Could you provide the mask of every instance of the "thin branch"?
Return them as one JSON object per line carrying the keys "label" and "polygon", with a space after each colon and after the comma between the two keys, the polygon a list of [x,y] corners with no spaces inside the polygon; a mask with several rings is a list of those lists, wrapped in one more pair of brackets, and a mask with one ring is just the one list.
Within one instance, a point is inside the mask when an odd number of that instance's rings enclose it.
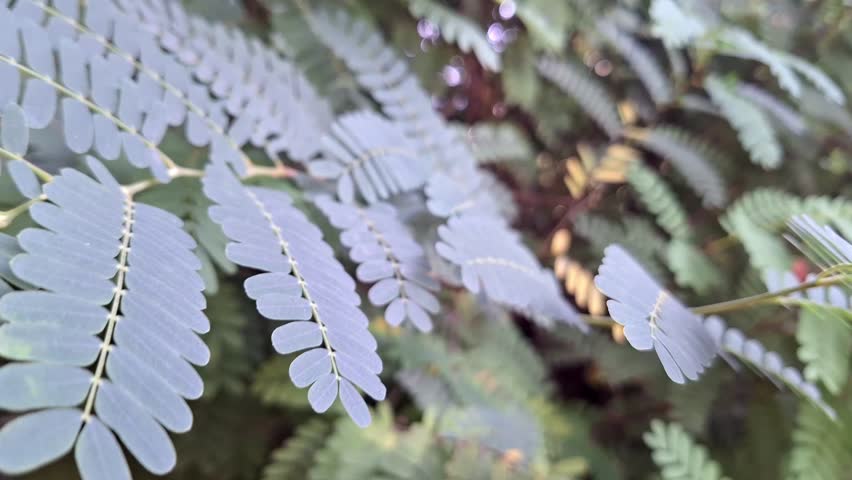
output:
{"label": "thin branch", "polygon": [[721,313],[743,309],[774,302],[778,297],[782,297],[794,293],[814,288],[839,284],[844,280],[844,276],[835,276],[827,278],[823,278],[801,284],[796,286],[743,298],[714,304],[696,307],[692,309],[695,313],[703,315]]}
{"label": "thin branch", "polygon": [[[700,315],[706,315],[722,313],[750,308],[757,306],[776,302],[780,297],[784,297],[790,294],[816,288],[840,284],[849,278],[841,275],[825,278],[821,278],[792,287],[733,300],[691,308],[693,312]],[[580,318],[590,326],[607,328],[615,323],[611,317],[606,316],[580,315]]]}

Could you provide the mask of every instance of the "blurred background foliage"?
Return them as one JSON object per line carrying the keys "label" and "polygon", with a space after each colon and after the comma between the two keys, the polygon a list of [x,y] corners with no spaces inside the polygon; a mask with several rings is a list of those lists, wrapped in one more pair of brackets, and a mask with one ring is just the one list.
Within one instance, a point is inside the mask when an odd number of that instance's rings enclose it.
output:
{"label": "blurred background foliage", "polygon": [[[806,212],[852,230],[852,115],[842,99],[852,93],[852,7],[844,0],[583,1],[579,0],[384,0],[380,1],[186,0],[189,10],[254,33],[296,62],[338,111],[373,104],[343,63],[319,42],[303,17],[318,8],[342,8],[380,28],[389,44],[406,56],[439,111],[467,138],[479,161],[491,171],[518,228],[544,263],[552,266],[574,305],[593,316],[606,315],[605,301],[591,282],[606,246],[617,241],[692,306],[766,291],[759,274],[765,267],[805,274],[809,264],[790,249],[781,235],[791,214]],[[363,431],[339,414],[317,416],[288,378],[289,359],[273,354],[267,338],[271,329],[239,291],[243,274],[221,254],[225,240],[207,217],[194,185],[177,181],[141,199],[179,214],[200,241],[212,331],[205,338],[213,356],[204,370],[205,396],[193,405],[197,424],[190,433],[176,437],[179,465],[169,478],[234,480],[455,479],[849,478],[852,463],[848,369],[852,338],[847,326],[781,308],[762,308],[730,316],[728,321],[780,353],[788,363],[804,365],[807,379],[818,381],[840,414],[837,422],[745,371],[737,372],[717,364],[700,382],[683,386],[669,383],[654,356],[630,349],[618,328],[600,329],[585,337],[563,327],[549,330],[527,319],[485,306],[461,291],[444,290],[446,309],[430,336],[386,325],[379,310],[370,311],[386,367],[382,378],[389,386],[388,401],[376,408],[373,424]],[[72,461],[67,458],[30,478],[68,478]],[[163,145],[191,163],[199,154],[176,136]],[[46,138],[32,156],[48,166],[54,157]],[[12,190],[0,176],[0,202],[13,205]],[[149,478],[138,468],[134,478]]]}

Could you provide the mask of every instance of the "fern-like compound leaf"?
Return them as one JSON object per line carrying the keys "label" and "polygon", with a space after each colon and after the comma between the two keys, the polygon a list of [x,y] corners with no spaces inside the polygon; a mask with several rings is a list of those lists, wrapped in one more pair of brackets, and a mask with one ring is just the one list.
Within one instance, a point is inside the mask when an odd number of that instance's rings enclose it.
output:
{"label": "fern-like compound leaf", "polygon": [[433,328],[429,313],[437,314],[440,306],[433,293],[440,287],[429,275],[429,268],[422,248],[398,218],[396,210],[388,204],[376,203],[367,208],[336,202],[327,197],[320,197],[315,202],[335,227],[342,230],[341,239],[343,244],[350,248],[350,258],[359,264],[356,275],[359,281],[373,284],[368,294],[371,304],[378,306],[387,305],[384,318],[389,324],[397,326],[407,319],[419,330],[427,332]]}
{"label": "fern-like compound leaf", "polygon": [[[815,197],[800,198],[781,191],[770,189],[755,189],[742,197],[726,211],[720,222],[727,231],[737,236],[749,255],[752,265],[760,271],[771,269],[779,271],[787,271],[791,266],[792,258],[783,239],[779,234],[787,225],[788,220],[797,215],[805,214],[821,223],[831,223],[845,236],[852,236],[852,203],[843,198]],[[843,259],[822,256],[818,249],[814,253],[814,260],[819,264],[828,264],[833,265]]]}
{"label": "fern-like compound leaf", "polygon": [[819,408],[829,417],[833,419],[837,416],[835,410],[824,401],[818,388],[813,384],[804,380],[801,373],[793,367],[786,366],[778,353],[766,350],[764,346],[758,341],[747,337],[737,328],[728,328],[724,320],[717,316],[709,316],[704,322],[706,330],[720,350],[720,355],[735,369],[739,368],[738,362],[743,362],[750,366],[753,371],[766,378],[779,388],[786,387]]}
{"label": "fern-like compound leaf", "polygon": [[779,85],[791,95],[797,98],[801,95],[802,85],[794,70],[788,63],[783,53],[773,49],[756,38],[748,31],[740,28],[728,27],[720,31],[716,40],[721,51],[730,55],[754,60],[766,64],[778,81]]}
{"label": "fern-like compound leaf", "polygon": [[[98,151],[106,158],[116,158],[122,151],[133,166],[149,168],[160,181],[168,181],[167,169],[172,162],[157,148],[167,125],[159,119],[156,108],[147,111],[140,107],[144,101],[156,105],[155,98],[146,97],[132,77],[132,68],[123,76],[121,69],[112,69],[110,61],[98,55],[88,55],[85,45],[70,36],[53,39],[50,31],[22,14],[20,8],[12,11],[0,6],[0,22],[9,35],[0,47],[0,61],[11,76],[17,75],[21,78],[13,83],[24,87],[20,105],[25,115],[27,128],[41,129],[49,125],[61,109],[66,146],[75,153],[83,153],[99,146]],[[56,64],[61,66],[61,75],[57,75]],[[160,123],[161,127],[151,128],[152,123]],[[24,0],[21,4],[29,4],[31,0]]]}
{"label": "fern-like compound leaf", "polygon": [[490,44],[485,34],[480,27],[464,16],[442,5],[429,0],[408,0],[409,8],[413,16],[427,20],[439,28],[441,36],[448,42],[456,44],[464,52],[473,52],[481,64],[488,69],[495,72],[499,72],[501,68],[501,63],[499,54]]}
{"label": "fern-like compound leaf", "polygon": [[544,58],[538,62],[539,72],[556,85],[564,92],[575,100],[582,108],[607,134],[611,138],[617,138],[622,133],[622,124],[617,111],[616,104],[606,89],[577,66],[551,58]]}
{"label": "fern-like compound leaf", "polygon": [[660,176],[654,171],[638,162],[633,162],[628,171],[627,178],[628,182],[638,194],[640,200],[650,212],[656,216],[657,224],[672,237],[682,239],[689,238],[692,234],[686,212],[674,193]]}
{"label": "fern-like compound leaf", "polygon": [[307,478],[307,473],[313,465],[317,452],[321,451],[332,430],[328,422],[321,418],[314,418],[302,424],[286,442],[272,453],[271,461],[263,470],[262,480],[289,480],[295,478]]}
{"label": "fern-like compound leaf", "polygon": [[666,264],[675,276],[676,283],[681,286],[691,288],[700,294],[704,294],[724,284],[724,276],[722,271],[702,249],[686,240],[676,238],[671,241],[666,248],[665,255]]}
{"label": "fern-like compound leaf", "polygon": [[829,100],[839,105],[845,105],[845,96],[841,88],[827,75],[817,67],[803,59],[787,53],[782,55],[790,66],[798,73],[807,79]]}
{"label": "fern-like compound leaf", "polygon": [[[821,382],[832,394],[839,394],[848,380],[850,353],[852,349],[852,332],[849,328],[852,318],[850,310],[850,296],[840,285],[810,287],[806,292],[796,292],[780,300],[784,305],[801,307],[796,337],[799,343],[798,357],[805,364],[804,376],[808,381]],[[769,291],[775,291],[801,286],[798,278],[791,272],[765,271],[764,280]],[[809,274],[804,281],[811,283],[817,280],[816,275]]]}
{"label": "fern-like compound leaf", "polygon": [[644,442],[651,449],[654,462],[660,469],[661,477],[666,480],[723,480],[727,478],[723,475],[719,464],[710,457],[707,449],[693,440],[680,424],[672,423],[667,424],[660,420],[656,419],[651,422],[651,429],[643,435]]}
{"label": "fern-like compound leaf", "polygon": [[356,424],[363,427],[370,423],[370,412],[355,385],[376,400],[383,400],[387,391],[378,376],[384,366],[376,352],[377,342],[367,329],[368,320],[358,307],[360,299],[355,290],[355,283],[335,258],[332,248],[323,241],[321,231],[293,206],[292,201],[286,193],[258,187],[246,187],[222,165],[208,167],[204,182],[204,193],[217,204],[210,208],[210,217],[222,226],[231,243],[227,247],[227,257],[236,264],[262,271],[245,281],[246,294],[256,301],[258,310],[263,316],[272,320],[289,322],[273,331],[272,343],[278,353],[285,354],[305,350],[290,364],[290,378],[298,388],[310,387],[307,397],[316,412],[325,412],[338,397]]}
{"label": "fern-like compound leaf", "polygon": [[531,160],[534,156],[533,148],[524,132],[514,124],[507,122],[495,123],[481,122],[472,126],[461,124],[454,124],[453,128],[457,129],[467,141],[479,164],[488,163],[494,163],[504,161],[515,161],[519,162]]}
{"label": "fern-like compound leaf", "polygon": [[800,135],[806,132],[807,126],[803,117],[792,107],[780,99],[763,89],[753,84],[742,82],[738,82],[736,88],[738,95],[747,99],[762,109],[781,125],[794,134]]}
{"label": "fern-like compound leaf", "polygon": [[203,381],[190,364],[206,365],[210,351],[196,335],[209,330],[197,258],[191,253],[196,244],[182,229],[182,221],[162,210],[134,201],[100,163],[88,160],[97,181],[75,170],[66,169],[43,189],[48,202],[33,204],[29,214],[42,228],[24,229],[18,236],[22,252],[10,261],[13,273],[35,289],[7,293],[0,301],[0,355],[14,362],[0,368],[0,407],[14,411],[36,411],[17,418],[0,430],[0,472],[15,473],[30,471],[61,456],[73,447],[82,479],[130,479],[127,463],[115,436],[147,470],[161,475],[171,471],[176,461],[174,448],[165,430],[182,433],[192,426],[192,415],[185,401],[202,396]]}
{"label": "fern-like compound leaf", "polygon": [[661,68],[653,54],[633,37],[619,29],[615,22],[608,20],[602,20],[597,23],[597,30],[604,38],[630,65],[656,104],[666,104],[671,102],[673,98],[673,87],[667,75]]}
{"label": "fern-like compound leaf", "polygon": [[823,268],[829,268],[835,266],[852,264],[852,243],[840,235],[830,226],[818,224],[815,220],[806,215],[799,215],[791,220],[789,224],[792,230],[802,241],[801,249],[808,254]]}
{"label": "fern-like compound leaf", "polygon": [[362,198],[370,203],[422,186],[428,174],[416,157],[416,147],[397,126],[372,112],[362,111],[343,115],[332,125],[330,133],[323,139],[322,158],[311,162],[307,168],[315,177],[336,180],[338,196],[344,203],[353,203],[356,189]]}
{"label": "fern-like compound leaf", "polygon": [[688,309],[663,288],[619,245],[610,245],[605,251],[603,262],[595,279],[595,284],[602,293],[611,298],[606,304],[614,320],[624,326],[624,335],[636,350],[655,350],[669,378],[676,383],[683,383],[687,380],[697,380],[716,355],[717,348],[701,323],[701,318]]}
{"label": "fern-like compound leaf", "polygon": [[718,106],[722,114],[737,131],[740,142],[749,154],[752,161],[766,169],[773,169],[778,167],[782,160],[782,150],[775,132],[768,119],[759,108],[740,95],[722,79],[711,75],[705,79],[704,85],[713,100]]}
{"label": "fern-like compound leaf", "polygon": [[456,145],[456,136],[447,128],[445,120],[433,108],[430,94],[421,86],[418,79],[410,70],[404,58],[387,45],[379,31],[365,22],[350,18],[344,10],[332,12],[318,12],[307,17],[311,28],[319,40],[334,52],[337,57],[353,72],[359,85],[368,91],[381,107],[384,114],[399,125],[417,148],[418,162],[428,166],[452,158],[454,162],[458,161],[458,155],[450,155],[450,149]]}
{"label": "fern-like compound leaf", "polygon": [[653,24],[650,32],[657,37],[661,38],[668,48],[675,49],[687,46],[706,33],[707,27],[701,19],[686,10],[675,0],[653,0],[650,9],[650,14]]}
{"label": "fern-like compound leaf", "polygon": [[532,253],[523,246],[518,235],[510,230],[502,220],[492,217],[472,215],[451,217],[447,224],[439,228],[440,242],[436,245],[439,254],[460,268],[462,280],[466,288],[474,293],[483,293],[492,300],[523,312],[565,322],[585,331],[585,325],[579,318],[575,310],[564,301],[555,278],[551,272],[541,268]]}
{"label": "fern-like compound leaf", "polygon": [[712,151],[710,147],[694,138],[686,132],[675,127],[667,126],[662,126],[646,130],[632,129],[625,132],[627,136],[638,142],[644,147],[669,161],[680,174],[684,177],[691,188],[701,195],[706,206],[720,207],[726,202],[726,191],[724,181],[713,164],[717,154]]}
{"label": "fern-like compound leaf", "polygon": [[819,408],[808,405],[799,410],[795,429],[792,435],[792,445],[787,466],[787,478],[791,480],[831,480],[844,477],[852,468],[852,443],[848,434],[849,408],[845,408],[841,413],[841,422],[827,418]]}

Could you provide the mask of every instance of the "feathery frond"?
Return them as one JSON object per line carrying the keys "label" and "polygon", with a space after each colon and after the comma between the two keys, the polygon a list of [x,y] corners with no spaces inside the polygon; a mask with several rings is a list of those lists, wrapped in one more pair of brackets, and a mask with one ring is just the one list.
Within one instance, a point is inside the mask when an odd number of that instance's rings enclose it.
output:
{"label": "feathery frond", "polygon": [[754,60],[765,64],[776,78],[781,87],[794,97],[798,98],[801,93],[801,84],[792,67],[788,63],[782,52],[776,51],[755,37],[748,31],[741,28],[729,27],[723,29],[715,35],[716,47],[725,54]]}
{"label": "feathery frond", "polygon": [[427,20],[439,28],[441,36],[448,42],[455,44],[464,52],[474,53],[481,64],[492,71],[499,72],[501,68],[500,54],[490,45],[486,36],[482,29],[467,18],[442,5],[429,0],[406,0],[413,16]]}
{"label": "feathery frond", "polygon": [[671,241],[666,249],[665,256],[666,264],[675,277],[675,281],[678,285],[690,288],[700,294],[705,294],[714,289],[724,285],[724,276],[722,271],[700,248],[686,240],[676,238]]}
{"label": "feathery frond", "polygon": [[652,458],[660,469],[661,477],[666,480],[722,480],[728,478],[723,475],[719,464],[711,459],[705,447],[696,443],[680,425],[675,423],[666,424],[660,420],[656,419],[651,422],[651,429],[643,435],[644,442],[652,451]]}
{"label": "feathery frond", "polygon": [[[0,61],[10,73],[5,78],[3,88],[12,90],[11,98],[15,101],[19,89],[24,88],[20,107],[26,119],[26,127],[32,129],[45,128],[53,121],[61,106],[65,145],[73,153],[85,153],[95,147],[105,159],[115,159],[123,151],[130,163],[137,167],[150,168],[158,179],[165,182],[169,180],[168,171],[175,163],[157,148],[168,126],[165,106],[148,110],[142,107],[139,96],[143,96],[148,106],[154,106],[157,100],[152,91],[142,89],[131,77],[134,69],[132,64],[124,79],[119,70],[111,70],[109,61],[98,55],[88,56],[85,44],[76,41],[72,36],[53,43],[47,29],[14,11],[0,7],[0,30],[4,30],[4,36],[0,42]],[[102,15],[108,15],[107,8],[94,8]],[[57,64],[62,68],[57,76]]]}
{"label": "feathery frond", "polygon": [[[806,214],[792,218],[789,223],[790,227],[801,240],[803,244],[800,249],[811,256],[818,265],[824,269],[840,266],[852,266],[852,243],[844,238],[828,225],[820,225]],[[840,219],[844,221],[849,221],[849,217]],[[850,232],[846,229],[844,233],[848,236]],[[841,224],[848,226],[850,224]]]}
{"label": "feathery frond", "polygon": [[551,58],[542,58],[538,64],[538,69],[541,74],[556,85],[565,93],[573,98],[582,108],[606,133],[611,138],[616,138],[621,135],[623,127],[617,112],[616,105],[609,92],[587,73],[582,71],[581,67]]}
{"label": "feathery frond", "polygon": [[344,203],[353,203],[356,190],[367,203],[373,203],[381,199],[422,186],[428,174],[424,167],[425,163],[416,159],[416,148],[397,126],[374,113],[367,111],[344,114],[331,126],[329,135],[324,137],[322,145],[322,158],[312,161],[308,164],[309,173],[319,178],[337,180],[337,194]]}
{"label": "feathery frond", "polygon": [[635,161],[628,170],[627,180],[636,192],[643,205],[656,216],[657,224],[673,238],[686,239],[692,236],[692,230],[689,224],[686,212],[673,192],[660,176],[653,170]]}
{"label": "feathery frond", "polygon": [[736,87],[736,91],[740,97],[744,97],[758,106],[785,128],[794,134],[801,135],[805,133],[807,129],[804,118],[795,109],[767,91],[753,84],[742,82],[737,82]]}
{"label": "feathery frond", "polygon": [[705,206],[720,207],[726,202],[726,190],[724,181],[717,171],[713,161],[718,156],[710,147],[679,128],[671,126],[660,126],[649,129],[629,129],[625,132],[626,136],[634,140],[648,150],[668,160],[694,190],[702,196]]}
{"label": "feathery frond", "polygon": [[328,197],[319,197],[314,201],[335,227],[342,230],[341,242],[350,249],[350,258],[359,264],[356,274],[359,281],[373,284],[368,293],[369,301],[376,306],[387,306],[384,319],[391,325],[397,326],[407,319],[419,330],[427,332],[433,328],[429,313],[437,314],[440,307],[438,300],[433,293],[438,290],[439,284],[429,276],[429,270],[423,250],[397,216],[396,210],[388,204],[376,203],[367,208],[335,202]]}
{"label": "feathery frond", "polygon": [[532,160],[535,155],[533,148],[527,137],[520,128],[510,122],[488,123],[482,122],[470,127],[463,124],[453,124],[452,127],[458,131],[468,142],[473,153],[480,164],[507,161],[522,162]]}
{"label": "feathery frond", "polygon": [[614,22],[608,19],[597,22],[597,30],[606,40],[629,64],[647,90],[655,104],[669,104],[673,99],[673,87],[667,75],[662,69],[651,52],[629,34],[622,32]]}
{"label": "feathery frond", "polygon": [[366,22],[352,19],[343,9],[332,12],[318,11],[308,17],[309,24],[319,40],[334,52],[354,74],[360,86],[368,91],[380,105],[384,114],[402,128],[417,148],[418,161],[430,166],[439,161],[447,162],[456,136],[447,128],[446,121],[434,111],[430,96],[420,85],[419,81],[410,71],[406,61],[385,43],[380,32]]}
{"label": "feathery frond", "polygon": [[782,150],[773,128],[766,116],[754,105],[736,93],[734,89],[723,80],[715,76],[710,76],[705,79],[704,85],[713,100],[718,106],[722,114],[737,131],[740,142],[749,154],[752,161],[766,169],[775,169],[782,163]]}
{"label": "feathery frond", "polygon": [[223,166],[208,167],[204,182],[204,193],[217,204],[210,208],[210,217],[221,225],[232,243],[227,246],[227,257],[236,264],[263,271],[245,281],[246,294],[257,302],[258,311],[266,318],[289,322],[273,331],[272,342],[277,352],[284,354],[305,350],[290,364],[290,378],[298,388],[310,387],[308,398],[314,410],[321,413],[327,410],[339,396],[342,404],[357,425],[364,427],[370,423],[370,412],[355,385],[376,400],[383,400],[387,391],[378,376],[384,365],[376,352],[377,342],[367,329],[368,320],[358,307],[361,298],[355,293],[355,283],[336,259],[330,246],[323,241],[321,231],[307,220],[302,212],[293,207],[292,201],[286,193],[258,187],[245,187]]}
{"label": "feathery frond", "polygon": [[845,235],[852,235],[852,203],[842,198],[814,197],[801,198],[778,190],[758,188],[741,197],[727,209],[720,222],[728,232],[737,236],[749,255],[752,265],[760,271],[768,269],[780,271],[789,270],[792,260],[785,243],[779,234],[786,226],[788,221],[795,215],[806,214],[820,222],[830,222]]}
{"label": "feathery frond", "polygon": [[290,480],[294,478],[306,478],[317,454],[322,448],[327,438],[332,431],[331,427],[326,420],[319,418],[314,418],[301,425],[287,441],[272,453],[271,461],[263,470],[262,480]]}
{"label": "feathery frond", "polygon": [[837,416],[835,410],[824,401],[818,387],[804,380],[801,373],[793,367],[786,366],[778,353],[766,350],[759,341],[747,337],[737,328],[728,328],[724,320],[717,316],[711,316],[704,320],[704,326],[711,337],[722,353],[720,355],[735,369],[739,368],[738,361],[746,363],[757,374],[765,377],[779,389],[785,386],[798,395],[819,408],[829,417],[833,419]]}
{"label": "feathery frond", "polygon": [[612,299],[607,302],[607,306],[614,320],[624,326],[624,335],[633,347],[639,350],[655,350],[669,378],[676,383],[683,383],[687,380],[696,380],[715,357],[717,349],[702,325],[700,317],[690,311],[664,289],[625,251],[618,244],[606,248],[604,259],[594,282],[601,292]]}
{"label": "feathery frond", "polygon": [[575,310],[563,300],[553,273],[542,269],[534,257],[521,243],[517,234],[512,232],[500,219],[471,215],[450,218],[448,223],[439,228],[440,241],[437,245],[438,252],[445,258],[461,268],[462,281],[467,289],[474,293],[482,292],[493,301],[504,304],[521,312],[540,315],[568,323],[585,331],[585,325],[579,319]]}
{"label": "feathery frond", "polygon": [[841,413],[841,421],[836,421],[826,417],[820,409],[812,406],[805,406],[800,409],[797,417],[796,428],[792,433],[793,443],[789,456],[787,480],[831,480],[844,477],[852,468],[852,440],[849,436],[848,423],[850,419],[848,405]]}
{"label": "feathery frond", "polygon": [[[0,406],[10,411],[36,411],[17,418],[0,429],[0,470],[10,474],[27,472],[62,456],[73,448],[82,478],[130,478],[127,462],[113,433],[147,470],[162,476],[176,466],[175,450],[164,428],[177,434],[191,429],[192,414],[184,399],[199,399],[203,390],[202,379],[189,364],[206,365],[210,352],[196,334],[209,331],[209,322],[202,312],[206,305],[198,261],[191,251],[197,244],[181,229],[182,222],[168,212],[134,201],[99,162],[90,159],[88,163],[97,180],[67,168],[44,188],[49,203],[36,203],[29,212],[42,229],[26,229],[18,237],[24,252],[11,261],[12,272],[40,290],[12,292],[0,298],[0,318],[8,322],[0,328],[0,354],[15,362],[0,368],[4,387],[0,396]],[[94,372],[84,368],[95,364]]]}
{"label": "feathery frond", "polygon": [[676,0],[653,0],[649,11],[652,22],[651,33],[663,40],[667,48],[674,49],[685,47],[706,33],[707,27],[700,18],[683,9]]}

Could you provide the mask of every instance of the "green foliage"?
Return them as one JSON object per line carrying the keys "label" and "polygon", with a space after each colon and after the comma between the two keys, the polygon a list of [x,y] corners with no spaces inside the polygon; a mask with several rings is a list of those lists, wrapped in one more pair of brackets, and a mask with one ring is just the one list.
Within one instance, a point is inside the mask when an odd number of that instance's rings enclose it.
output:
{"label": "green foliage", "polygon": [[628,173],[627,180],[636,192],[644,207],[656,216],[656,223],[673,238],[680,239],[687,239],[693,235],[688,221],[687,214],[672,190],[656,172],[638,162],[632,164]]}
{"label": "green foliage", "polygon": [[805,364],[804,373],[805,377],[811,381],[823,383],[828,391],[834,394],[840,393],[848,379],[849,373],[850,353],[852,353],[852,331],[841,315],[832,315],[824,309],[804,308],[801,313],[797,329],[796,337],[799,343],[798,357]]}
{"label": "green foliage", "polygon": [[688,12],[676,0],[653,0],[650,7],[650,15],[653,22],[651,31],[656,36],[662,39],[668,48],[680,48],[690,44],[705,33],[706,27],[700,19]]}
{"label": "green foliage", "polygon": [[442,38],[448,42],[456,44],[462,51],[474,53],[481,64],[492,71],[499,72],[501,68],[501,59],[499,55],[489,44],[484,32],[473,22],[465,16],[458,13],[453,10],[431,0],[407,0],[412,15],[419,18],[424,18],[439,27]]}
{"label": "green foliage", "polygon": [[631,66],[649,93],[653,101],[658,104],[667,104],[673,100],[673,88],[667,74],[662,69],[653,54],[635,39],[628,34],[619,30],[614,21],[601,21],[598,25],[598,30],[606,40]]}
{"label": "green foliage", "polygon": [[504,53],[503,58],[502,85],[507,103],[517,105],[527,109],[534,109],[538,99],[542,92],[542,81],[538,75],[535,62],[535,54],[529,40],[524,37],[508,46]]}
{"label": "green foliage", "polygon": [[622,125],[617,111],[615,102],[607,90],[581,66],[549,58],[545,58],[539,62],[538,67],[540,73],[562,90],[566,94],[572,97],[589,116],[603,129],[610,138],[618,137],[621,133]]}
{"label": "green foliage", "polygon": [[272,452],[270,461],[263,470],[263,480],[288,480],[294,478],[305,478],[314,463],[315,457],[322,449],[331,430],[331,426],[326,420],[319,418],[314,418],[300,425],[294,433],[286,440],[282,446]]}
{"label": "green foliage", "polygon": [[724,281],[723,273],[704,252],[690,242],[679,239],[674,239],[669,244],[665,253],[666,264],[675,276],[676,283],[683,287],[690,288],[700,294],[705,294],[723,285]]}
{"label": "green foliage", "polygon": [[473,153],[480,163],[489,163],[507,161],[530,162],[534,154],[532,147],[523,133],[517,126],[509,123],[480,123],[471,128],[464,125],[455,125],[461,135],[465,135]]}
{"label": "green foliage", "polygon": [[737,94],[732,86],[728,85],[726,81],[710,75],[705,81],[705,87],[713,100],[718,106],[722,114],[737,131],[741,143],[748,152],[753,162],[767,169],[773,169],[778,167],[782,160],[782,150],[773,128],[764,114],[756,106]]}
{"label": "green foliage", "polygon": [[694,442],[679,424],[667,424],[659,420],[654,420],[651,424],[651,429],[643,437],[646,444],[652,451],[652,456],[654,461],[660,469],[661,477],[668,480],[680,479],[689,480],[716,480],[725,478],[722,473],[719,465],[709,457],[707,450],[702,446]]}
{"label": "green foliage", "polygon": [[[844,100],[852,85],[852,36],[842,2],[626,0],[595,2],[534,0],[401,0],[396,2],[279,0],[154,2],[14,0],[0,10],[0,478],[126,480],[132,478],[365,480],[469,479],[540,480],[651,478],[844,478],[852,466],[848,377],[852,342],[852,204],[849,199],[852,118]],[[764,285],[768,268],[785,273],[784,284]]]}
{"label": "green foliage", "polygon": [[255,317],[244,314],[250,307],[241,294],[231,283],[224,284],[216,295],[209,298],[208,308],[210,312],[211,331],[205,338],[211,352],[210,362],[201,373],[205,383],[204,399],[212,399],[222,395],[239,396],[246,392],[248,384],[254,371],[261,344],[250,321],[254,321]]}
{"label": "green foliage", "polygon": [[795,215],[806,214],[821,222],[831,222],[847,237],[852,231],[852,224],[850,224],[852,205],[846,199],[811,196],[802,198],[774,189],[755,189],[740,198],[727,209],[720,222],[729,233],[736,235],[748,253],[752,265],[760,271],[768,269],[779,271],[789,270],[792,260],[785,241],[777,234],[784,230],[788,221]]}
{"label": "green foliage", "polygon": [[[547,51],[559,51],[563,46],[568,33],[568,28],[572,19],[572,13],[567,3],[553,3],[546,0],[520,0],[515,3],[518,16],[524,24],[528,31],[533,45]],[[502,4],[508,0],[498,0]]]}
{"label": "green foliage", "polygon": [[792,436],[793,444],[789,457],[788,470],[786,478],[793,480],[802,480],[806,479],[825,480],[841,478],[848,473],[852,465],[852,438],[849,433],[848,424],[850,419],[848,405],[841,414],[841,421],[833,421],[824,416],[816,407],[806,407],[800,410],[797,419],[797,426]]}
{"label": "green foliage", "polygon": [[627,130],[626,136],[634,140],[644,148],[668,160],[694,191],[701,195],[706,206],[721,207],[725,202],[727,197],[724,181],[716,171],[715,160],[719,155],[706,144],[685,131],[673,126],[662,126],[647,130]]}

